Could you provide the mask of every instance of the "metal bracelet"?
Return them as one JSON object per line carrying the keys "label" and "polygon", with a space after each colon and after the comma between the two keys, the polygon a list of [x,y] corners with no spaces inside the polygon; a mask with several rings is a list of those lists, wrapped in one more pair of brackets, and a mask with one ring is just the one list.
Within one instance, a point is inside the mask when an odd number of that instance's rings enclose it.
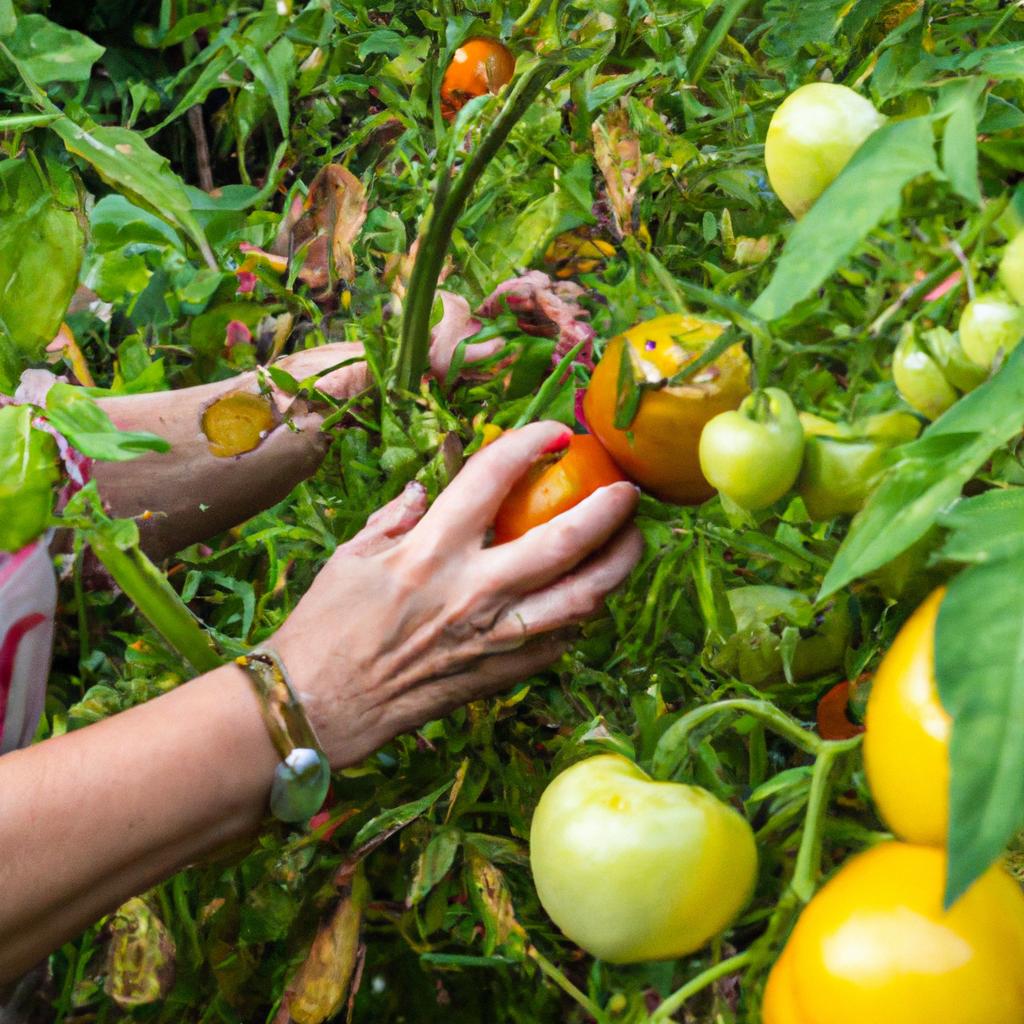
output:
{"label": "metal bracelet", "polygon": [[290,823],[306,820],[319,810],[327,793],[330,780],[329,763],[302,706],[291,685],[285,666],[275,651],[261,646],[235,659],[236,663],[247,672],[259,701],[262,714],[272,742],[282,760],[275,770],[270,796],[270,809],[275,818]]}

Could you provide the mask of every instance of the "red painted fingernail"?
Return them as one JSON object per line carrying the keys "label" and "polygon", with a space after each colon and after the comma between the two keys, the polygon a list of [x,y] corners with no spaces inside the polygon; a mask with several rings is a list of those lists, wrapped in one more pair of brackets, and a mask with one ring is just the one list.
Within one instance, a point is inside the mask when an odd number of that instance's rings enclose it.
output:
{"label": "red painted fingernail", "polygon": [[568,429],[565,433],[553,439],[544,446],[541,450],[542,455],[550,454],[562,451],[568,448],[573,434]]}

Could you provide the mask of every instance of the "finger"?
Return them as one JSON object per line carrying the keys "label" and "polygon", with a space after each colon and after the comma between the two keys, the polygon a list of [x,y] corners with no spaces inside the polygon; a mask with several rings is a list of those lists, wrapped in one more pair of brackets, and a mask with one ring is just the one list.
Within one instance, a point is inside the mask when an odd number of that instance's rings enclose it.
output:
{"label": "finger", "polygon": [[418,727],[429,721],[445,716],[468,702],[492,695],[546,668],[570,648],[573,642],[570,636],[548,635],[530,642],[514,652],[499,654],[484,658],[465,670],[444,678],[431,680],[395,698],[391,710],[394,716],[394,735]]}
{"label": "finger", "polygon": [[550,586],[528,595],[505,611],[496,622],[490,637],[492,643],[514,643],[519,639],[562,629],[592,617],[600,611],[606,597],[628,577],[643,553],[643,537],[634,525],[623,528],[600,552],[577,569]]}
{"label": "finger", "polygon": [[424,487],[418,482],[409,483],[400,495],[372,514],[361,531],[349,541],[338,548],[334,555],[355,555],[364,556],[384,550],[396,543],[398,539],[410,531],[422,518],[427,508],[427,495]]}
{"label": "finger", "polygon": [[481,539],[492,522],[501,503],[513,485],[541,455],[565,448],[572,433],[565,425],[551,421],[542,421],[504,434],[494,442],[472,456],[455,479],[436,500],[423,520],[422,529],[424,536],[431,533],[440,546],[450,537],[452,546],[464,546],[467,538]]}
{"label": "finger", "polygon": [[533,528],[520,538],[483,552],[491,570],[495,588],[505,592],[529,593],[556,581],[601,547],[620,530],[633,514],[638,498],[637,487],[627,482],[621,482],[600,488],[577,505],[547,522]]}

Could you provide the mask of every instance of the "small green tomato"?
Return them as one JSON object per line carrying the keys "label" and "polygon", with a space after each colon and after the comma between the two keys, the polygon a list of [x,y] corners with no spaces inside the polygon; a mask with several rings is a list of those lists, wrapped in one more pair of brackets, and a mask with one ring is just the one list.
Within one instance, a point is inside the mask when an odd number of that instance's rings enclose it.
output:
{"label": "small green tomato", "polygon": [[998,273],[1000,281],[1016,302],[1024,305],[1024,230],[1015,236],[1007,246],[1000,263]]}
{"label": "small green tomato", "polygon": [[561,773],[543,792],[529,831],[531,867],[540,902],[556,925],[572,940],[593,955],[616,964],[676,958],[696,950],[727,927],[747,902],[757,875],[757,853],[752,830],[746,820],[707,791],[695,786],[653,780],[632,762],[619,755],[598,755],[579,762]]}
{"label": "small green tomato", "polygon": [[714,487],[740,507],[753,511],[768,507],[788,492],[799,476],[804,447],[804,435],[798,414],[789,396],[779,388],[770,388],[750,394],[741,404],[738,410],[721,413],[704,425],[699,444],[699,456],[702,473]]}
{"label": "small green tomato", "polygon": [[979,295],[965,306],[959,322],[959,338],[964,352],[974,363],[987,369],[991,368],[1000,351],[1005,356],[1015,347],[1024,335],[1024,311],[1003,294],[996,292],[985,295]]}
{"label": "small green tomato", "polygon": [[782,202],[796,218],[802,217],[839,174],[862,143],[887,120],[870,102],[846,86],[819,82],[799,87],[777,109],[770,122],[765,142],[765,162],[769,181]]}

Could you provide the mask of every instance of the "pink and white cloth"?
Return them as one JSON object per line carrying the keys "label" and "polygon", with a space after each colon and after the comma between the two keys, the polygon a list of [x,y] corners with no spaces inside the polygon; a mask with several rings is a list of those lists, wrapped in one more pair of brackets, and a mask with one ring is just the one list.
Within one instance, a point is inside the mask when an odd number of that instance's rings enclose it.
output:
{"label": "pink and white cloth", "polygon": [[50,663],[57,597],[56,579],[46,539],[42,537],[15,553],[0,552],[0,755],[31,742],[43,711]]}

